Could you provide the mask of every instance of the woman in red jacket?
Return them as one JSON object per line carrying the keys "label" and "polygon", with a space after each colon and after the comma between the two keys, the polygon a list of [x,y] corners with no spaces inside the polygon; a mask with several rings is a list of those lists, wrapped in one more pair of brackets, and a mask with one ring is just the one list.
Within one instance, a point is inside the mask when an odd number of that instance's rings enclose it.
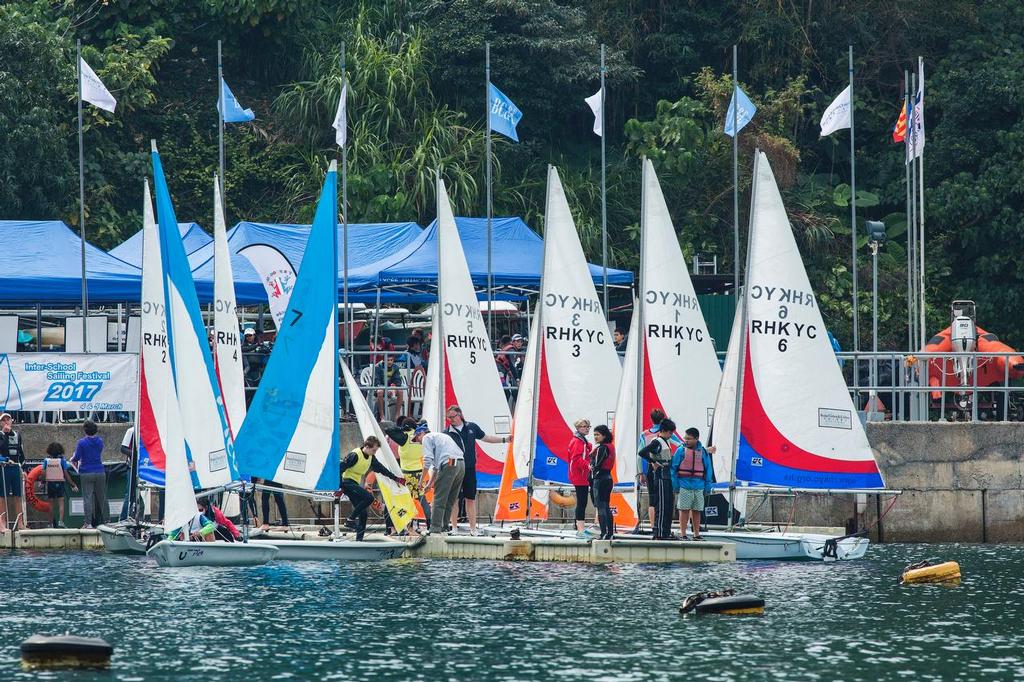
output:
{"label": "woman in red jacket", "polygon": [[589,460],[591,488],[598,516],[601,534],[600,540],[612,540],[614,532],[614,521],[610,506],[610,501],[613,485],[612,472],[615,466],[615,452],[612,433],[606,425],[598,425],[594,430],[594,438],[597,445],[593,450]]}
{"label": "woman in red jacket", "polygon": [[579,419],[574,424],[576,431],[568,445],[568,465],[570,482],[575,488],[576,499],[575,522],[578,537],[583,538],[590,537],[585,530],[585,518],[588,498],[590,493],[590,483],[589,479],[590,467],[589,459],[593,446],[587,439],[591,426],[588,419]]}

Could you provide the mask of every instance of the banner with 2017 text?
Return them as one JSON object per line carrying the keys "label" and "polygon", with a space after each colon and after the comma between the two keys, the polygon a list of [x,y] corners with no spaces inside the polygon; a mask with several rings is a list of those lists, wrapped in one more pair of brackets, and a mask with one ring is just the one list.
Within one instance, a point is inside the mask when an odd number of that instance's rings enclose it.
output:
{"label": "banner with 2017 text", "polygon": [[124,353],[84,354],[64,353],[16,353],[0,355],[0,411],[135,411],[138,400],[137,354]]}

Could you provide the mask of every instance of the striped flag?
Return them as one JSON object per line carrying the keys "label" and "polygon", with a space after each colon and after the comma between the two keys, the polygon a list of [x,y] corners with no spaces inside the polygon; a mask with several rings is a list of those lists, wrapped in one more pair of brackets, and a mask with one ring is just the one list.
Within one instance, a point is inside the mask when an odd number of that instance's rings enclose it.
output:
{"label": "striped flag", "polygon": [[902,108],[892,133],[892,138],[894,143],[902,143],[906,141],[907,125],[907,105],[905,100]]}

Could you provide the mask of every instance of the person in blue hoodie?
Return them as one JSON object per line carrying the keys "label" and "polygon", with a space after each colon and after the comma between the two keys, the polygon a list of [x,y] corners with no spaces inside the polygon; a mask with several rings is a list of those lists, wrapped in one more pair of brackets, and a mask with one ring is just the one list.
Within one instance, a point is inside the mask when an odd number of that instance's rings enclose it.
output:
{"label": "person in blue hoodie", "polygon": [[683,440],[683,446],[676,449],[673,455],[670,470],[673,490],[676,495],[676,507],[679,511],[680,525],[680,534],[685,538],[688,521],[692,523],[693,540],[702,540],[700,533],[700,521],[705,502],[705,496],[711,493],[713,478],[713,468],[711,455],[700,442],[698,429],[691,427],[686,430]]}

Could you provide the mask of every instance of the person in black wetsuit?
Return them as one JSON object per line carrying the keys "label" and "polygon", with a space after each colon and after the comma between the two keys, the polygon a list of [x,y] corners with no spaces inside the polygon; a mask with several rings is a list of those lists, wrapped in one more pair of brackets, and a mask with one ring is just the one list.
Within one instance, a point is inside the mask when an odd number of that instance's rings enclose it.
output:
{"label": "person in black wetsuit", "polygon": [[360,447],[354,449],[342,458],[340,463],[341,481],[341,489],[336,492],[336,496],[346,495],[353,507],[345,523],[346,527],[356,532],[356,541],[363,541],[369,508],[374,499],[373,494],[363,486],[366,474],[372,471],[379,475],[388,477],[401,485],[405,485],[405,479],[395,475],[376,458],[375,454],[380,447],[380,442],[375,436],[368,436]]}
{"label": "person in black wetsuit", "polygon": [[677,425],[670,419],[664,419],[660,425],[657,437],[639,451],[638,456],[650,463],[647,477],[649,490],[657,490],[656,494],[651,494],[651,498],[655,501],[655,523],[652,535],[654,540],[665,539],[678,539],[671,533],[674,514],[674,503],[670,465],[676,447],[671,441]]}
{"label": "person in black wetsuit", "polygon": [[615,465],[615,451],[613,443],[613,436],[609,428],[602,424],[594,428],[594,438],[597,446],[592,450],[589,458],[590,472],[589,476],[591,492],[597,511],[601,533],[600,540],[612,540],[615,528],[613,515],[610,506],[610,501],[613,485],[612,471]]}

